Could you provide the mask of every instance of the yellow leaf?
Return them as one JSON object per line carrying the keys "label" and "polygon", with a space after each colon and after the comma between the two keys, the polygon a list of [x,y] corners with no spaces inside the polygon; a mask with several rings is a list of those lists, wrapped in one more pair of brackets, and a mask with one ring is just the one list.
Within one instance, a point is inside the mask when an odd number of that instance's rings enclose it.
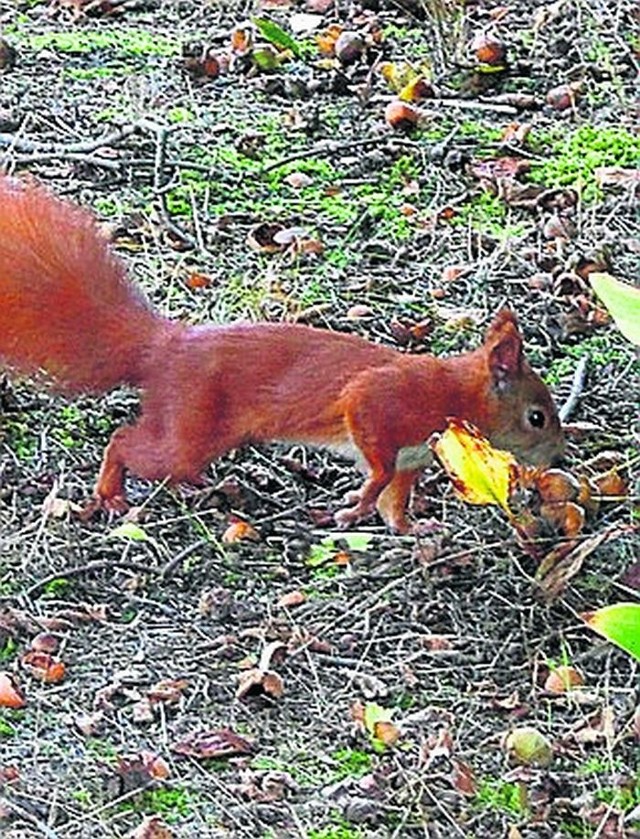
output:
{"label": "yellow leaf", "polygon": [[494,449],[475,427],[464,421],[450,418],[448,427],[432,447],[448,474],[458,495],[464,500],[473,504],[497,504],[509,514],[508,501],[511,487],[517,476],[517,462],[511,453]]}
{"label": "yellow leaf", "polygon": [[414,66],[407,62],[382,62],[379,66],[379,71],[391,89],[396,93],[400,91],[413,81],[420,75],[418,70]]}

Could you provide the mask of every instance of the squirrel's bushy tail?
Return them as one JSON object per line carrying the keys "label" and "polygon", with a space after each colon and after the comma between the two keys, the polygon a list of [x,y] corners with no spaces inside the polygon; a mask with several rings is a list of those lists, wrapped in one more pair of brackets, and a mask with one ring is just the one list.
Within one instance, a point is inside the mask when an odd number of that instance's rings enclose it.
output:
{"label": "squirrel's bushy tail", "polygon": [[89,212],[61,200],[39,186],[0,175],[0,362],[22,373],[31,374],[43,371],[64,389],[79,392],[102,392],[120,383],[138,384],[147,348],[165,321],[150,306],[143,295],[128,281],[124,264],[112,253]]}

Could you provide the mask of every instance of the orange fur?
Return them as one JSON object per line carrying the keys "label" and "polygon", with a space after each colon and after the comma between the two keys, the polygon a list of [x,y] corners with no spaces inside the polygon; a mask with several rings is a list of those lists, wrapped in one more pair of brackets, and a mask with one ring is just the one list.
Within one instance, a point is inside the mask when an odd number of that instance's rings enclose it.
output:
{"label": "orange fur", "polygon": [[472,421],[495,443],[535,462],[551,461],[562,447],[562,433],[548,390],[523,359],[521,338],[514,315],[506,309],[498,314],[479,349],[446,360],[426,355],[410,355],[345,334],[288,324],[237,324],[226,326],[191,327],[164,319],[153,311],[127,278],[124,267],[103,242],[90,215],[33,186],[23,187],[4,177],[0,182],[0,357],[13,368],[30,373],[42,369],[68,391],[103,391],[123,381],[142,388],[142,411],[137,424],[116,430],[106,450],[96,488],[97,503],[112,509],[125,508],[124,477],[127,469],[145,478],[197,482],[211,460],[248,442],[291,441],[351,450],[363,460],[368,474],[363,486],[336,518],[347,526],[377,508],[393,529],[406,530],[405,510],[410,490],[426,459],[421,444],[452,415]]}

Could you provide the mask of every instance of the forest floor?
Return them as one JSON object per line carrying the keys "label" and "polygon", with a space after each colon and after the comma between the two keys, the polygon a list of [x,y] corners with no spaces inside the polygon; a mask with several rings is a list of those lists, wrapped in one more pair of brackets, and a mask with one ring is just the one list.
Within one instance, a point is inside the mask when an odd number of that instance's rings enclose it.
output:
{"label": "forest floor", "polygon": [[[202,2],[191,0],[60,0],[51,4],[0,0],[0,154],[6,170],[34,176],[55,192],[93,209],[133,276],[163,313],[196,323],[242,319],[301,322],[358,334],[409,351],[451,354],[477,345],[494,312],[505,303],[517,311],[531,364],[542,373],[559,405],[574,402],[567,424],[567,471],[599,480],[615,466],[624,488],[594,511],[567,549],[574,561],[552,595],[541,586],[539,570],[497,507],[465,505],[442,472],[427,471],[413,496],[412,515],[419,535],[394,536],[376,519],[341,533],[331,519],[359,472],[335,454],[282,445],[247,447],[212,464],[205,488],[177,490],[128,478],[133,516],[80,519],[75,511],[91,490],[109,434],[137,412],[138,395],[124,389],[99,398],[67,399],[25,381],[0,379],[0,664],[25,694],[24,708],[0,708],[0,834],[7,839],[103,837],[434,837],[631,837],[640,835],[639,665],[584,626],[579,614],[639,595],[632,472],[637,463],[638,359],[590,291],[589,271],[605,271],[633,283],[640,275],[640,221],[638,216],[640,8],[636,0],[558,0],[552,3],[417,0]],[[417,126],[390,127],[384,110],[402,88],[420,112]],[[47,684],[29,652],[52,651],[66,669]],[[560,666],[576,669],[582,685],[556,693],[547,680]],[[522,728],[538,743],[532,760],[512,752]]]}

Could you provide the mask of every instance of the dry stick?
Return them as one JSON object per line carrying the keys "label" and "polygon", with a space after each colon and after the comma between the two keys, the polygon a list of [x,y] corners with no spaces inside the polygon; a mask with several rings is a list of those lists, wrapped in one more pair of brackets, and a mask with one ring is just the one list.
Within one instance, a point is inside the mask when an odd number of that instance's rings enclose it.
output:
{"label": "dry stick", "polygon": [[[268,172],[294,161],[317,156],[328,155],[360,148],[370,145],[380,145],[387,142],[419,150],[420,146],[417,142],[392,136],[386,137],[381,136],[355,141],[349,141],[342,143],[332,141],[321,143],[313,148],[287,156],[262,168],[261,172]],[[494,111],[515,117],[519,112],[516,107],[500,103],[483,102],[475,100],[439,99],[428,101],[429,107],[436,109],[440,106]]]}
{"label": "dry stick", "polygon": [[92,152],[102,147],[125,139],[136,132],[140,125],[135,122],[113,132],[91,140],[67,144],[48,143],[23,139],[13,134],[0,133],[0,147],[9,147],[21,152],[53,154],[71,154]]}
{"label": "dry stick", "polygon": [[52,829],[41,819],[25,807],[18,804],[10,798],[3,797],[0,802],[23,820],[30,823],[32,827],[36,829],[47,839],[60,839],[60,834]]}
{"label": "dry stick", "polygon": [[[332,141],[321,143],[310,149],[295,153],[265,166],[260,170],[264,173],[268,172],[294,161],[316,156],[329,155],[361,148],[372,145],[380,145],[385,142],[385,139],[379,137],[354,141],[350,141],[343,143]],[[393,137],[389,137],[387,140],[399,145],[415,149],[420,148],[416,142]]]}
{"label": "dry stick", "polygon": [[41,579],[32,585],[26,591],[21,592],[21,596],[31,599],[35,595],[39,594],[42,589],[50,583],[61,578],[68,578],[79,577],[97,571],[116,568],[141,573],[149,573],[150,569],[149,565],[132,562],[111,559],[109,560],[97,560],[89,562],[84,565],[62,569]]}
{"label": "dry stick", "polygon": [[167,191],[164,179],[164,172],[166,164],[166,150],[169,133],[175,129],[147,120],[143,120],[138,124],[143,128],[154,133],[156,140],[153,179],[153,190],[160,203],[160,210],[162,222],[168,231],[195,250],[200,249],[197,240],[189,233],[172,220],[166,202],[166,195]]}
{"label": "dry stick", "polygon": [[587,368],[589,359],[589,355],[584,355],[579,360],[575,372],[570,393],[564,404],[559,411],[559,418],[561,423],[565,423],[577,405],[585,385]]}
{"label": "dry stick", "polygon": [[[137,124],[130,124],[118,130],[91,140],[67,144],[46,143],[24,139],[14,134],[0,133],[0,148],[7,148],[4,157],[18,163],[30,163],[43,162],[54,159],[70,160],[113,170],[119,169],[122,165],[122,161],[102,157],[91,153],[105,146],[120,142],[135,133],[138,129]],[[24,153],[15,155],[15,151]]]}

